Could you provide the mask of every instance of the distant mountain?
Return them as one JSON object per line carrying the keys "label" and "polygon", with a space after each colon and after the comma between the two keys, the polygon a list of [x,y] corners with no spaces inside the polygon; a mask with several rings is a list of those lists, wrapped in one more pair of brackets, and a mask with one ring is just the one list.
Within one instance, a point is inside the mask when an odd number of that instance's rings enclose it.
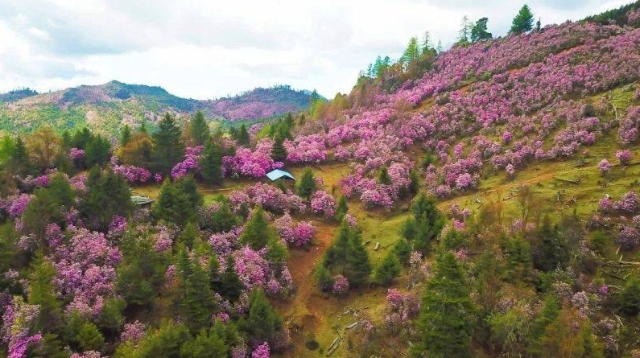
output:
{"label": "distant mountain", "polygon": [[171,112],[180,117],[187,116],[198,110],[202,110],[208,118],[223,120],[252,120],[307,109],[312,96],[312,92],[295,90],[286,85],[276,86],[269,88],[257,88],[232,97],[226,97],[213,100],[198,100],[178,97],[157,86],[128,84],[117,81],[112,81],[105,84],[93,86],[84,85],[50,93],[38,93],[30,89],[16,90],[0,95],[0,131],[32,131],[45,124],[50,125],[60,130],[71,129],[86,125],[107,133],[115,133],[123,123],[135,126],[144,120],[154,123],[164,112]]}
{"label": "distant mountain", "polygon": [[34,96],[38,94],[39,93],[35,91],[28,88],[24,88],[26,89],[13,90],[9,92],[1,94],[0,95],[0,102],[11,102],[19,100],[27,97]]}

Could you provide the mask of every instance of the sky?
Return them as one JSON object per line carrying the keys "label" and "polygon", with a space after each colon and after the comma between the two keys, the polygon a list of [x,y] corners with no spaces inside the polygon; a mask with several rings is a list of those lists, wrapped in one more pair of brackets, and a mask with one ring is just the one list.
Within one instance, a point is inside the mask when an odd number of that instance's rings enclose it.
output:
{"label": "sky", "polygon": [[[398,59],[412,36],[422,37],[426,30],[446,48],[456,40],[463,15],[474,21],[482,17],[489,17],[488,28],[496,37],[505,35],[517,11],[525,2],[513,0],[261,0],[0,0],[0,92],[27,87],[43,92],[57,90],[84,84],[95,85],[117,80],[127,83],[158,85],[179,96],[200,99],[213,99],[260,87],[287,84],[297,89],[315,90],[330,99],[337,92],[348,93],[360,72],[379,55]],[[530,0],[526,2],[543,25],[578,19],[629,3],[631,0]]]}

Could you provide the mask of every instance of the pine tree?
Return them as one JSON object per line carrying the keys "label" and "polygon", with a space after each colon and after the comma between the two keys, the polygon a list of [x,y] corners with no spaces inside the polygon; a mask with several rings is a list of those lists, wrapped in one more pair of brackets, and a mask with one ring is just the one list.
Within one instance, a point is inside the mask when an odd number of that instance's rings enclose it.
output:
{"label": "pine tree", "polygon": [[414,249],[426,255],[430,252],[431,244],[438,236],[444,226],[444,219],[437,207],[434,199],[426,196],[421,193],[415,200],[412,209],[413,217],[408,219],[404,224],[402,228],[402,235],[408,240],[413,242]]}
{"label": "pine tree", "polygon": [[279,135],[277,135],[275,139],[271,154],[272,158],[274,161],[283,162],[286,160],[288,154],[286,149],[284,146],[284,138]]}
{"label": "pine tree", "polygon": [[208,144],[210,136],[210,131],[207,123],[202,112],[198,111],[195,115],[190,124],[190,134],[193,141],[196,146]]}
{"label": "pine tree", "polygon": [[238,145],[246,147],[249,147],[250,143],[250,137],[246,127],[244,124],[242,124],[238,133],[237,138]]}
{"label": "pine tree", "polygon": [[621,293],[618,295],[616,300],[619,308],[620,313],[624,315],[629,317],[633,317],[637,316],[640,312],[640,280],[636,277],[632,276],[625,285]]}
{"label": "pine tree", "polygon": [[181,302],[181,307],[185,324],[192,333],[208,328],[211,322],[211,318],[214,312],[215,307],[213,299],[213,293],[210,287],[210,279],[207,273],[201,265],[197,258],[190,266],[192,272],[186,276],[182,283],[183,291],[183,296]]}
{"label": "pine tree", "polygon": [[210,358],[227,357],[228,352],[228,348],[223,337],[219,336],[214,330],[207,331],[203,329],[195,336],[195,338],[184,343],[180,349],[180,358]]}
{"label": "pine tree", "polygon": [[298,195],[310,201],[311,196],[316,190],[316,183],[314,175],[311,169],[307,168],[304,172],[301,178],[297,189]]}
{"label": "pine tree", "polygon": [[465,15],[462,20],[461,23],[461,28],[459,31],[459,35],[457,43],[459,45],[465,45],[469,43],[469,36],[473,25],[470,23],[469,18]]}
{"label": "pine tree", "polygon": [[345,275],[349,280],[350,287],[357,287],[363,285],[367,282],[372,271],[372,269],[368,254],[362,242],[360,229],[352,229],[347,258],[348,270]]}
{"label": "pine tree", "polygon": [[86,147],[84,159],[86,168],[90,168],[95,165],[102,166],[108,162],[111,157],[111,145],[109,141],[105,138],[101,136],[92,136],[89,141]]}
{"label": "pine tree", "polygon": [[401,266],[396,255],[390,251],[376,269],[375,274],[375,278],[382,284],[386,286],[390,285],[394,279],[400,274],[401,270]]}
{"label": "pine tree", "polygon": [[388,171],[386,167],[383,167],[380,171],[378,177],[378,183],[384,185],[390,185],[392,184],[392,180],[388,173]]}
{"label": "pine tree", "polygon": [[98,329],[95,324],[89,322],[85,322],[81,327],[75,339],[78,343],[78,345],[82,351],[99,351],[104,344],[104,337]]}
{"label": "pine tree", "polygon": [[241,327],[248,335],[253,342],[268,342],[271,346],[276,342],[278,333],[283,329],[283,322],[266,298],[262,290],[254,289],[250,296],[249,312],[245,321],[241,323]]}
{"label": "pine tree", "polygon": [[15,147],[12,154],[9,159],[6,166],[9,171],[15,175],[24,176],[32,172],[34,167],[30,159],[28,151],[26,145],[24,141],[21,137],[17,137],[15,143]]}
{"label": "pine tree", "polygon": [[131,128],[126,123],[121,130],[120,145],[122,147],[126,145],[131,141],[132,137]]}
{"label": "pine tree", "polygon": [[448,252],[438,255],[434,268],[434,274],[427,282],[422,299],[422,305],[418,323],[418,327],[422,340],[415,346],[415,353],[428,352],[429,357],[462,357],[469,356],[469,350],[475,318],[473,304],[469,296],[471,292],[465,278],[462,267],[457,261],[453,253]]}
{"label": "pine tree", "polygon": [[400,238],[393,248],[393,252],[397,257],[400,263],[404,265],[408,264],[412,250],[411,246],[406,238]]}
{"label": "pine tree", "polygon": [[121,175],[116,174],[109,170],[101,171],[98,167],[94,167],[90,172],[86,182],[87,192],[81,200],[79,210],[81,215],[91,229],[105,231],[115,215],[126,217],[133,209],[131,198],[130,190],[126,181]]}
{"label": "pine tree", "polygon": [[167,113],[159,123],[157,132],[153,134],[153,143],[154,145],[152,155],[156,171],[166,176],[170,173],[172,167],[184,158],[185,147],[181,137],[181,132],[173,116]]}
{"label": "pine tree", "polygon": [[257,208],[253,213],[252,217],[246,225],[244,230],[240,237],[240,243],[247,244],[254,250],[260,250],[266,246],[274,235],[273,229],[269,225],[261,208]]}
{"label": "pine tree", "polygon": [[158,199],[153,208],[152,212],[155,218],[159,220],[165,220],[182,227],[188,223],[197,221],[197,208],[202,205],[203,200],[198,191],[193,177],[187,176],[179,179],[172,183],[170,180],[166,179],[160,191]]}
{"label": "pine tree", "polygon": [[476,21],[476,23],[472,26],[471,31],[471,41],[474,42],[488,40],[492,38],[492,34],[487,31],[487,26],[488,18],[484,17]]}
{"label": "pine tree", "polygon": [[223,155],[222,149],[219,144],[217,144],[210,140],[207,144],[200,160],[201,171],[201,175],[205,182],[210,185],[221,185],[223,181],[222,159]]}
{"label": "pine tree", "polygon": [[52,281],[56,278],[57,272],[52,263],[45,258],[42,252],[38,252],[32,264],[32,270],[29,276],[29,295],[28,300],[29,304],[38,305],[40,309],[36,324],[36,328],[45,333],[51,333],[56,331],[62,322],[61,302],[57,300],[55,293],[57,289]]}
{"label": "pine tree", "polygon": [[335,219],[339,222],[343,222],[342,221],[349,210],[347,200],[345,196],[341,196],[340,201],[339,199],[338,205],[336,209]]}
{"label": "pine tree", "polygon": [[223,297],[231,302],[236,302],[239,298],[242,292],[244,286],[242,282],[238,276],[235,270],[235,261],[232,255],[227,256],[225,271],[221,274],[219,286],[214,290]]}
{"label": "pine tree", "polygon": [[519,11],[518,14],[514,17],[511,28],[509,32],[511,34],[519,34],[527,32],[532,30],[533,26],[533,15],[528,5],[525,4]]}

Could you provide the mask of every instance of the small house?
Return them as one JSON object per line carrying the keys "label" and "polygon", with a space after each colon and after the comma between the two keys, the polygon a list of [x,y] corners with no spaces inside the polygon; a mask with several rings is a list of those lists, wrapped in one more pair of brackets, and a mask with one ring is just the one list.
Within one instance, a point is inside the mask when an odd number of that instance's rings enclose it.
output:
{"label": "small house", "polygon": [[273,182],[274,182],[281,179],[287,180],[291,180],[295,181],[295,177],[290,173],[284,170],[278,169],[276,169],[266,174],[267,177]]}

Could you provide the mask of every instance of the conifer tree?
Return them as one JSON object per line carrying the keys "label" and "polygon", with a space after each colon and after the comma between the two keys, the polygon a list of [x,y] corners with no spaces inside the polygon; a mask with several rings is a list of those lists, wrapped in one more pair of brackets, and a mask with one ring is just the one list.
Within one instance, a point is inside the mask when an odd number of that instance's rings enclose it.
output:
{"label": "conifer tree", "polygon": [[388,173],[388,171],[386,167],[383,167],[380,171],[378,177],[378,183],[384,185],[390,185],[392,184],[392,180]]}
{"label": "conifer tree", "polygon": [[406,238],[400,238],[393,248],[393,251],[396,256],[401,264],[406,265],[409,263],[410,256],[412,251],[411,245],[409,243]]}
{"label": "conifer tree", "polygon": [[228,348],[224,339],[225,338],[220,336],[213,329],[208,331],[203,329],[196,335],[194,339],[186,342],[180,347],[180,358],[210,358],[227,357],[228,352]]}
{"label": "conifer tree", "polygon": [[307,168],[304,172],[301,178],[297,189],[298,195],[308,200],[310,199],[313,193],[316,189],[316,183],[314,175],[311,169]]}
{"label": "conifer tree", "polygon": [[235,261],[232,255],[227,256],[225,271],[221,274],[220,279],[219,286],[216,286],[215,291],[223,297],[231,302],[234,302],[238,300],[242,292],[244,286],[242,282],[238,276],[235,270]]}
{"label": "conifer tree", "polygon": [[106,230],[115,215],[126,217],[133,209],[129,187],[125,179],[121,175],[116,174],[109,170],[101,171],[98,167],[94,167],[90,172],[86,182],[87,192],[80,202],[80,212],[83,217],[90,228],[96,230]]}
{"label": "conifer tree", "polygon": [[254,250],[260,250],[266,246],[274,235],[273,229],[269,225],[264,215],[262,208],[257,208],[253,213],[251,218],[246,225],[245,229],[240,237],[240,243],[247,244]]}
{"label": "conifer tree", "polygon": [[190,135],[194,143],[194,145],[198,146],[208,144],[210,136],[210,132],[209,127],[204,117],[204,114],[199,110],[195,115],[190,124]]}
{"label": "conifer tree", "polygon": [[173,166],[184,158],[185,147],[181,137],[181,132],[173,116],[167,113],[159,123],[157,132],[153,134],[153,149],[152,156],[154,163],[154,169],[165,176],[169,174]]}
{"label": "conifer tree", "polygon": [[511,28],[509,32],[511,34],[519,34],[527,32],[532,30],[533,26],[533,15],[528,5],[525,4],[519,11],[517,15],[513,19]]}
{"label": "conifer tree", "polygon": [[208,328],[210,324],[215,307],[213,299],[213,293],[210,287],[210,280],[208,274],[201,265],[199,260],[197,259],[189,263],[188,269],[192,272],[185,274],[182,284],[183,296],[180,304],[185,324],[192,333]]}
{"label": "conifer tree", "polygon": [[249,147],[250,143],[250,137],[246,127],[246,125],[242,124],[237,135],[237,139],[238,145],[246,147]]}
{"label": "conifer tree", "polygon": [[438,237],[444,226],[444,219],[437,207],[434,199],[426,196],[421,193],[415,200],[412,206],[412,211],[413,217],[408,219],[404,224],[402,228],[402,234],[408,240],[413,242],[414,249],[425,255],[429,253],[431,247],[431,243]]}
{"label": "conifer tree", "polygon": [[435,263],[433,276],[428,280],[423,294],[421,311],[418,321],[418,327],[421,340],[415,347],[414,352],[419,354],[426,350],[430,357],[461,357],[470,356],[469,350],[475,318],[473,304],[470,297],[470,290],[461,266],[457,261],[453,253],[447,252],[439,255]]}
{"label": "conifer tree", "polygon": [[279,135],[277,135],[275,139],[271,154],[273,160],[275,161],[284,162],[286,159],[288,154],[286,149],[284,146],[284,138]]}
{"label": "conifer tree", "polygon": [[347,259],[348,269],[345,273],[345,275],[349,280],[349,286],[356,287],[363,285],[367,282],[372,271],[372,269],[368,254],[362,242],[360,229],[351,229],[351,239],[349,243],[349,249]]}
{"label": "conifer tree", "polygon": [[250,296],[249,311],[246,320],[239,325],[246,332],[253,342],[268,342],[271,346],[276,342],[278,333],[283,329],[283,324],[282,320],[266,298],[262,290],[258,289],[254,289]]}
{"label": "conifer tree", "polygon": [[342,222],[345,216],[348,212],[348,205],[347,200],[345,196],[341,196],[340,201],[339,199],[338,205],[336,209],[335,219],[339,222]]}
{"label": "conifer tree", "polygon": [[222,164],[223,152],[220,145],[210,140],[207,144],[200,160],[201,171],[201,175],[205,182],[206,183],[212,185],[220,185],[223,181],[223,175]]}
{"label": "conifer tree", "polygon": [[52,263],[45,258],[42,252],[38,252],[32,264],[32,269],[29,278],[29,295],[28,300],[29,304],[38,305],[40,308],[36,324],[36,328],[45,333],[51,333],[60,327],[62,315],[61,307],[61,303],[57,298],[55,294],[56,288],[53,281],[56,277],[57,273]]}
{"label": "conifer tree", "polygon": [[120,142],[120,146],[122,147],[126,145],[130,142],[132,138],[132,134],[131,129],[129,125],[125,124],[122,129],[121,131]]}
{"label": "conifer tree", "polygon": [[400,274],[401,270],[401,266],[396,255],[390,251],[384,258],[376,269],[375,274],[375,278],[382,284],[387,286],[391,284],[394,278],[395,278]]}
{"label": "conifer tree", "polygon": [[476,21],[476,23],[471,27],[471,31],[470,36],[472,42],[476,42],[481,41],[488,40],[492,38],[492,34],[488,32],[487,27],[488,17],[483,17]]}

